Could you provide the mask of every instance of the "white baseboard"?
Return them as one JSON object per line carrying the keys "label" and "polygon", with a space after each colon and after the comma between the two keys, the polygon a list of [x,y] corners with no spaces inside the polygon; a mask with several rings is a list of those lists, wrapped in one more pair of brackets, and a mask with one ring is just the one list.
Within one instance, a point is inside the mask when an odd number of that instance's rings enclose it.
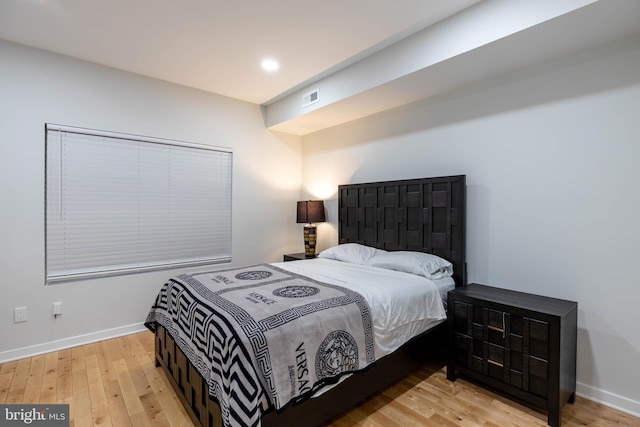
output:
{"label": "white baseboard", "polygon": [[0,363],[6,362],[64,349],[126,335],[136,333],[147,330],[143,323],[139,323],[83,335],[63,339],[44,343],[32,346],[1,352],[0,353]]}
{"label": "white baseboard", "polygon": [[582,397],[599,403],[630,415],[640,418],[640,402],[603,390],[578,382],[576,388],[576,394]]}

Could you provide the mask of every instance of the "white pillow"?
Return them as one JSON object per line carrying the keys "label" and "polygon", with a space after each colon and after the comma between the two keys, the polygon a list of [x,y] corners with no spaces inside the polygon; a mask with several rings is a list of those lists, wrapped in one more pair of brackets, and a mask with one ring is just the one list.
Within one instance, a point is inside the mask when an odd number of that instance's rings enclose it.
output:
{"label": "white pillow", "polygon": [[364,265],[373,257],[378,254],[386,253],[386,251],[370,247],[355,243],[348,243],[342,244],[327,249],[321,252],[317,257]]}
{"label": "white pillow", "polygon": [[421,252],[401,251],[392,251],[378,254],[377,254],[367,262],[367,265],[382,268],[394,270],[423,276],[429,279],[439,279],[453,276],[453,267],[450,262],[435,255]]}

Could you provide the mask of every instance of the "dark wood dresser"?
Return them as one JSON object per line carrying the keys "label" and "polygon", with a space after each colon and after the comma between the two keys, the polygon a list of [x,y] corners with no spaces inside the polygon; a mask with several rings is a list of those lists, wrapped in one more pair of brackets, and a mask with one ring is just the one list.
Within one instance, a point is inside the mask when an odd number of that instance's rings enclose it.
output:
{"label": "dark wood dresser", "polygon": [[471,284],[448,292],[448,318],[450,334],[447,378],[453,382],[459,374],[486,385],[531,405],[547,409],[548,414],[548,424],[555,427],[560,426],[561,410],[566,402],[573,403],[575,399],[576,375],[577,302],[568,301],[476,284]]}

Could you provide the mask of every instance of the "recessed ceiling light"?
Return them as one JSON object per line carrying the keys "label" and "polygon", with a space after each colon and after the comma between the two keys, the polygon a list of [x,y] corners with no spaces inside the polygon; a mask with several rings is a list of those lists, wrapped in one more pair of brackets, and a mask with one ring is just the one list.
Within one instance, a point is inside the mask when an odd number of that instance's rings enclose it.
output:
{"label": "recessed ceiling light", "polygon": [[278,62],[272,59],[267,59],[263,60],[261,65],[264,70],[269,71],[273,71],[278,70],[279,66]]}

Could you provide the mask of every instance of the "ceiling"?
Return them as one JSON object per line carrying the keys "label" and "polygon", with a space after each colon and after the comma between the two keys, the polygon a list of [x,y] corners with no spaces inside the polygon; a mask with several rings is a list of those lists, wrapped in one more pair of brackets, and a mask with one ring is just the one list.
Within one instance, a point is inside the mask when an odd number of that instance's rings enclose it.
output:
{"label": "ceiling", "polygon": [[[354,62],[466,8],[480,0],[325,0],[319,1],[297,0],[188,0],[180,2],[173,0],[1,0],[0,5],[0,39],[25,45],[258,104],[266,104],[347,66]],[[264,58],[275,58],[280,64],[279,71],[264,72],[259,66]]]}

